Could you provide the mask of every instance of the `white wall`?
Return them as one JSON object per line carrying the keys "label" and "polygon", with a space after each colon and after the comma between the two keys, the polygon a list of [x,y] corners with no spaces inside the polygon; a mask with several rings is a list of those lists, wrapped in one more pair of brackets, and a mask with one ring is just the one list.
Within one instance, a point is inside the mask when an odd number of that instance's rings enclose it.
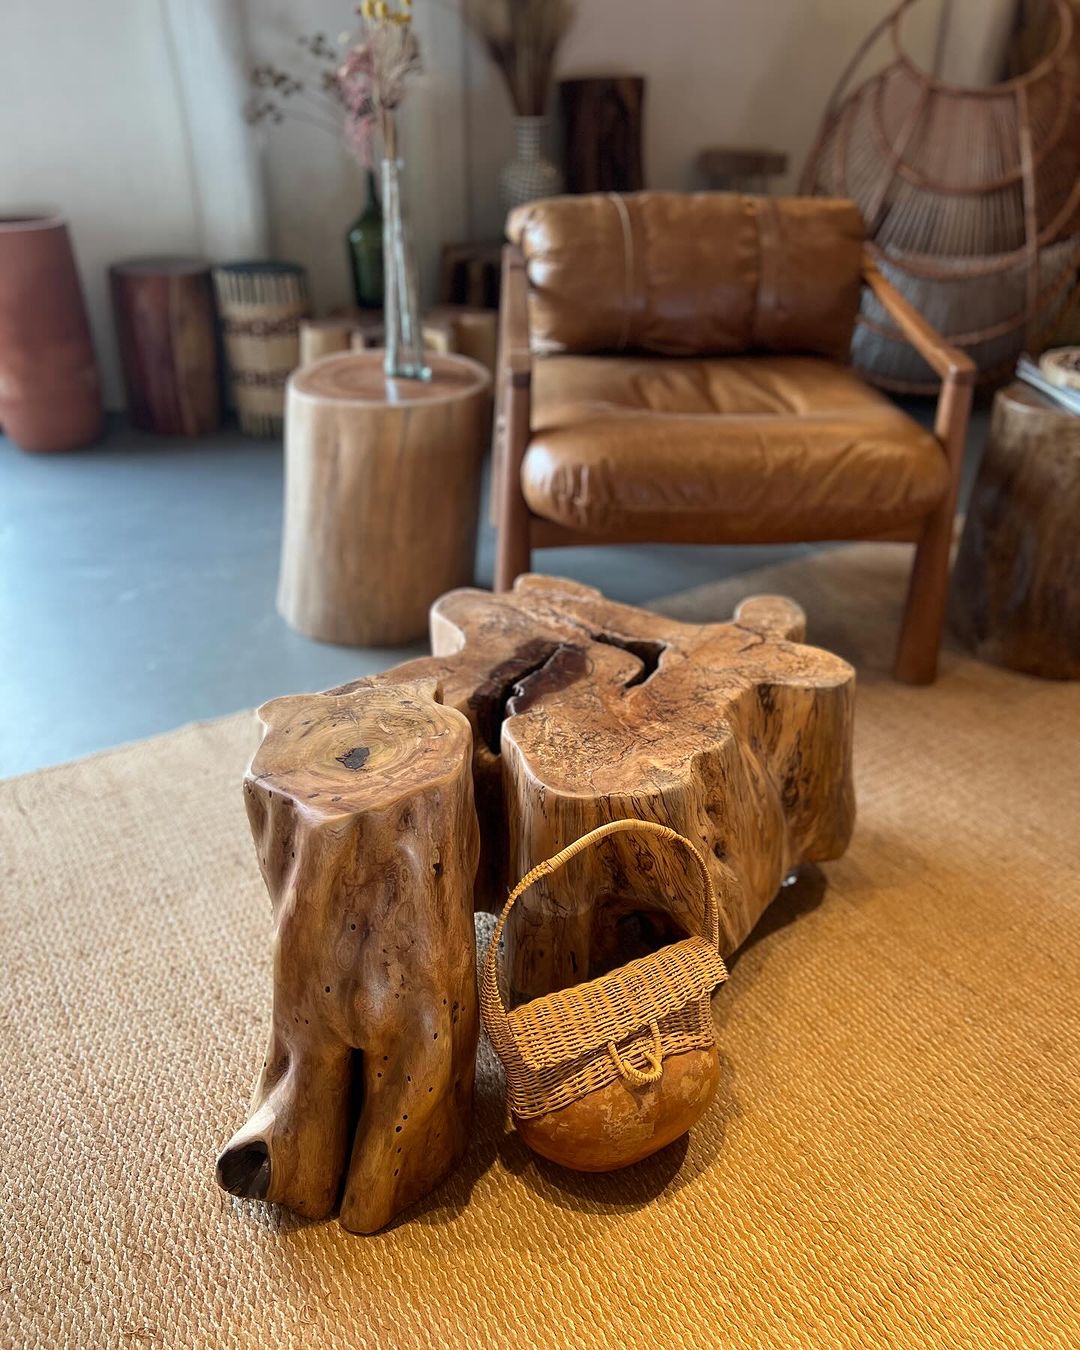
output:
{"label": "white wall", "polygon": [[[649,187],[684,190],[702,186],[693,169],[696,152],[707,145],[763,146],[788,152],[791,171],[774,188],[793,189],[833,85],[862,39],[893,6],[891,0],[664,0],[580,0],[578,15],[560,53],[559,76],[631,72],[646,75],[645,170]],[[501,232],[494,177],[512,149],[511,111],[500,81],[476,41],[471,40],[467,60],[476,230],[493,236]],[[905,17],[904,34],[912,57],[926,65],[932,60],[941,0],[923,0]],[[962,10],[951,25],[960,57],[969,51],[979,17],[1011,9],[1012,0],[957,0]],[[987,59],[982,52],[979,64],[969,59],[962,69],[975,75]]]}
{"label": "white wall", "polygon": [[[415,0],[416,25],[426,68],[414,84],[401,112],[402,152],[406,167],[406,194],[425,290],[431,295],[439,243],[463,235],[467,187],[464,173],[465,93],[463,81],[463,32],[455,9],[449,0]],[[268,194],[274,254],[306,265],[316,306],[323,309],[352,301],[346,261],[345,234],[365,203],[364,171],[345,151],[339,138],[308,124],[289,120],[258,132]],[[251,65],[269,63],[298,72],[318,70],[304,59],[297,37],[322,32],[332,41],[355,25],[355,6],[347,0],[243,0]]]}
{"label": "white wall", "polygon": [[6,0],[0,25],[0,99],[3,105],[0,138],[0,214],[18,213],[22,209],[56,208],[68,216],[110,404],[118,402],[119,382],[105,270],[109,263],[134,254],[198,251],[199,238],[183,132],[158,4],[145,0]]}
{"label": "white wall", "polygon": [[[273,253],[308,267],[316,306],[324,309],[350,300],[343,236],[364,202],[362,175],[333,135],[289,122],[270,129],[255,157],[240,119],[246,66],[262,62],[296,65],[299,34],[321,30],[334,37],[355,20],[352,0],[3,0],[0,47],[0,213],[35,207],[60,208],[70,219],[110,403],[116,403],[119,384],[105,273],[107,263],[135,254],[257,251],[262,226],[259,176],[265,179]],[[793,186],[833,83],[864,34],[892,5],[887,0],[579,0],[579,16],[560,57],[561,75],[627,71],[646,75],[646,176],[651,187],[692,188],[696,151],[710,143],[765,145],[788,151],[792,168],[782,187]],[[494,178],[512,149],[511,111],[502,84],[477,41],[463,30],[455,0],[414,0],[426,69],[403,110],[403,134],[409,201],[425,292],[432,294],[440,242],[502,232]],[[977,77],[991,65],[1013,0],[955,0],[947,74]],[[911,54],[926,64],[934,51],[940,0],[923,0],[905,21]]]}

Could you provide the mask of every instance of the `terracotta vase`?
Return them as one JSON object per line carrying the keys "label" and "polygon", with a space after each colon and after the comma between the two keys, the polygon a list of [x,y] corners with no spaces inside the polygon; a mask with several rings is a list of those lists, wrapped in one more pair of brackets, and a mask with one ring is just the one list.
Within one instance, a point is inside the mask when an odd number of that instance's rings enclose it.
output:
{"label": "terracotta vase", "polygon": [[102,404],[99,378],[82,293],[65,221],[58,216],[0,217],[0,424],[5,434],[26,451],[73,450],[97,439],[102,430]]}

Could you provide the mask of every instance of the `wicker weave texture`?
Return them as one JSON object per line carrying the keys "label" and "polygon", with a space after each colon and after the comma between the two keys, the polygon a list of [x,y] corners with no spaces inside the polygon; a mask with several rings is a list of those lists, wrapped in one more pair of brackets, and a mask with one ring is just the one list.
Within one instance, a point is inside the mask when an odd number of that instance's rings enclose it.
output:
{"label": "wicker weave texture", "polygon": [[[654,821],[622,819],[597,827],[530,871],[515,887],[498,919],[485,961],[481,983],[481,1010],[484,1026],[506,1074],[508,1103],[516,1117],[532,1118],[556,1111],[621,1077],[636,1085],[660,1073],[664,1057],[715,1044],[709,1000],[712,990],[728,976],[719,952],[719,911],[711,877],[695,845],[675,831]],[[697,936],[669,946],[598,978],[536,999],[508,1013],[499,988],[498,959],[502,934],[512,907],[533,884],[557,871],[583,851],[618,833],[638,833],[689,852],[705,897],[704,912],[708,937]]]}
{"label": "wicker weave texture", "polygon": [[[1044,347],[1077,293],[1077,263],[1080,258],[1080,29],[1068,0],[1048,0],[1050,47],[1028,72],[990,87],[965,88],[943,82],[917,66],[905,51],[903,19],[916,0],[901,0],[870,32],[836,85],[803,172],[801,191],[852,198],[860,206],[878,263],[893,282],[951,343],[966,350],[987,381],[1011,373],[1019,350]],[[857,365],[886,388],[928,391],[937,386],[932,374],[868,297],[864,302],[853,350]],[[886,31],[891,39],[892,55],[867,75],[865,60]]]}
{"label": "wicker weave texture", "polygon": [[669,945],[646,957],[633,960],[613,973],[533,1000],[509,1013],[508,1021],[524,1062],[531,1070],[561,1065],[580,1057],[583,1045],[590,1050],[623,1040],[652,1020],[661,1020],[683,1009],[689,1001],[705,1000],[726,977],[726,969],[715,948],[702,938],[692,938]]}

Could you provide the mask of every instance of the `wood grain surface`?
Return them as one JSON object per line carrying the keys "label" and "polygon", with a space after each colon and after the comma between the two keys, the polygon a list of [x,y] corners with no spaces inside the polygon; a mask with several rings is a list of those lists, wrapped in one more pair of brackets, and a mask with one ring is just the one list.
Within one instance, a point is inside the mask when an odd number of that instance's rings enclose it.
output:
{"label": "wood grain surface", "polygon": [[199,259],[149,258],[114,264],[109,270],[110,287],[130,418],[136,426],[161,434],[199,437],[220,427],[222,412],[218,364],[215,306],[209,264]]}
{"label": "wood grain surface", "polygon": [[289,381],[287,403],[285,514],[277,608],[290,624],[303,633],[322,640],[360,646],[400,644],[423,636],[431,603],[444,591],[472,582],[482,462],[489,416],[491,378],[481,366],[461,356],[431,356],[431,381],[387,379],[380,351],[329,356],[297,371]]}
{"label": "wood grain surface", "polygon": [[1058,408],[1049,398],[1017,382],[996,395],[989,436],[970,503],[954,571],[951,610],[952,627],[968,647],[985,660],[1045,678],[1080,679],[1080,420]]}
{"label": "wood grain surface", "polygon": [[247,1121],[218,1159],[218,1181],[231,1192],[280,1202],[309,1217],[325,1217],[340,1203],[341,1223],[352,1231],[372,1232],[437,1184],[459,1158],[468,1140],[478,1025],[472,895],[479,846],[471,776],[471,733],[465,717],[439,703],[435,680],[360,688],[348,694],[282,697],[259,709],[265,735],[245,778],[245,803],[275,918],[273,1032]]}

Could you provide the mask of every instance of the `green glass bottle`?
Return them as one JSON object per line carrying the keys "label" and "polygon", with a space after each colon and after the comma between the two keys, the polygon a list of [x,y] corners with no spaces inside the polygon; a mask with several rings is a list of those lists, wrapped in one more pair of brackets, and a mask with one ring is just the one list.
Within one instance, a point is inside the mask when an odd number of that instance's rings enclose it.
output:
{"label": "green glass bottle", "polygon": [[367,176],[367,201],[364,210],[350,228],[347,235],[347,248],[356,306],[381,310],[384,300],[383,237],[383,218],[376,190],[374,172],[368,171]]}

